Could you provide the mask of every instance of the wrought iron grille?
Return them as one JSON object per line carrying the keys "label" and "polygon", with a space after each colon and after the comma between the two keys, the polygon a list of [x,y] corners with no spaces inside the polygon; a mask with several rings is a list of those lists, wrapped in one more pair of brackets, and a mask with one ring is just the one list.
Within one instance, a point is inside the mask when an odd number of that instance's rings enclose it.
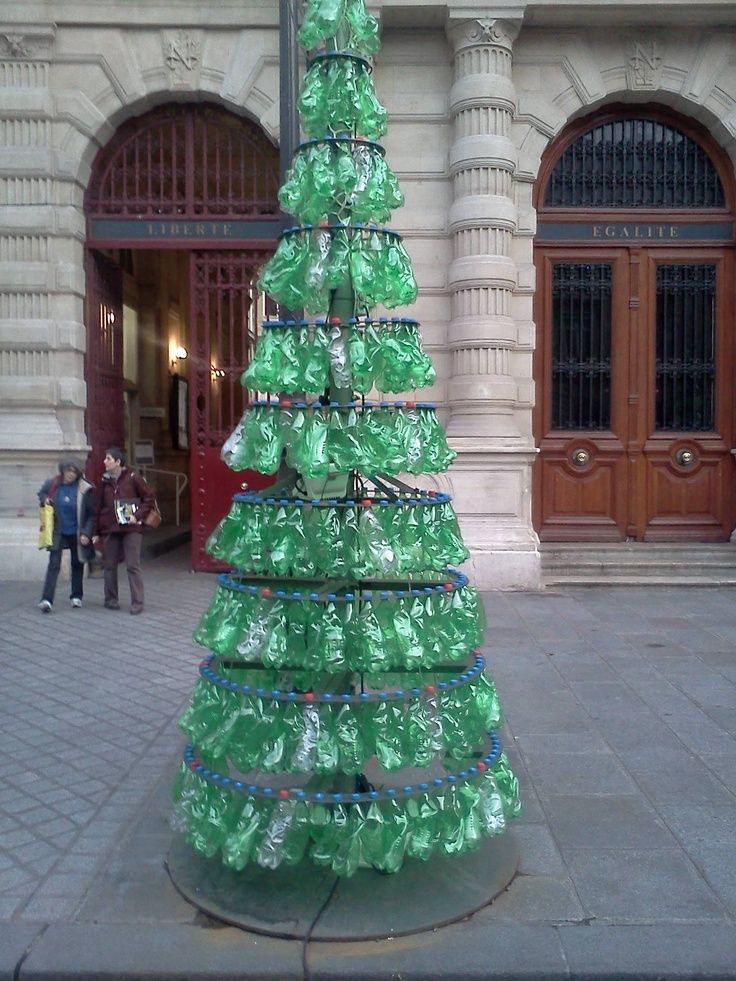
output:
{"label": "wrought iron grille", "polygon": [[611,356],[612,266],[605,263],[555,263],[553,267],[552,302],[552,429],[603,430],[610,428],[611,412]]}
{"label": "wrought iron grille", "polygon": [[87,212],[96,215],[191,218],[272,216],[278,214],[278,151],[254,124],[214,105],[166,105],[124,124],[110,145],[104,148],[96,161],[87,199]]}
{"label": "wrought iron grille", "polygon": [[237,424],[248,401],[248,395],[239,380],[250,362],[255,342],[257,325],[264,313],[262,296],[258,293],[255,282],[259,267],[267,257],[267,253],[250,251],[217,252],[195,253],[192,311],[196,376],[194,380],[195,392],[195,441],[204,445],[220,446]]}
{"label": "wrought iron grille", "polygon": [[719,208],[724,206],[723,187],[711,160],[703,148],[683,132],[656,120],[643,118],[625,118],[596,126],[581,136],[565,150],[555,165],[546,189],[544,206],[554,207],[621,208]]}
{"label": "wrought iron grille", "polygon": [[658,430],[687,431],[712,431],[714,426],[715,390],[715,304],[716,270],[713,264],[658,264],[656,279],[656,400],[655,426]]}

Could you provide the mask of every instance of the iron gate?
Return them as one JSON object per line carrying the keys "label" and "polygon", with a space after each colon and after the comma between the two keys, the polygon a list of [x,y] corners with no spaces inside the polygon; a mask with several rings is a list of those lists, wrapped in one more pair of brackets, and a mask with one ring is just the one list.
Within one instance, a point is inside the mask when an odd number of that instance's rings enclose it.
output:
{"label": "iron gate", "polygon": [[190,399],[192,511],[192,566],[199,571],[222,568],[208,556],[204,549],[207,538],[219,520],[229,510],[231,496],[246,484],[252,488],[267,486],[271,478],[249,471],[234,473],[219,460],[221,447],[239,421],[248,402],[248,393],[239,380],[250,360],[255,343],[258,324],[265,314],[264,297],[258,293],[255,283],[258,270],[271,253],[263,251],[203,251],[191,253],[190,260],[191,306],[191,374]]}

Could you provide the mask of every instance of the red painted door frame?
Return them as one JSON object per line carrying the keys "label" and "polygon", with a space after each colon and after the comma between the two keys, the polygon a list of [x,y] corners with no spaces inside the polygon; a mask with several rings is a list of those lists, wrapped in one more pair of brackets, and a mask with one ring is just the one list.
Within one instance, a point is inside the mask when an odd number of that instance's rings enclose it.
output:
{"label": "red painted door frame", "polygon": [[85,425],[90,447],[86,468],[88,478],[98,484],[104,470],[103,458],[106,448],[113,446],[124,446],[123,347],[123,270],[109,258],[96,250],[90,249],[86,255],[87,278],[86,311],[87,341],[85,359],[85,376],[87,380],[87,405],[85,415]]}

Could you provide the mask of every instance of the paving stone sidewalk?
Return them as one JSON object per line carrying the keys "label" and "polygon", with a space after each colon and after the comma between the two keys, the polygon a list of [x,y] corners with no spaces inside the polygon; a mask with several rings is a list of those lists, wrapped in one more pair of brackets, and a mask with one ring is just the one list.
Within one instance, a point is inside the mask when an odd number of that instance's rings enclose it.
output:
{"label": "paving stone sidewalk", "polygon": [[525,813],[514,829],[522,852],[520,875],[492,906],[452,927],[395,941],[349,944],[284,942],[216,927],[177,896],[161,865],[169,844],[167,791],[184,741],[175,724],[191,693],[201,652],[191,641],[192,630],[215,589],[213,576],[189,574],[185,549],[146,563],[146,611],[140,618],[102,609],[100,578],[86,581],[84,609],[72,611],[60,582],[54,614],[44,616],[36,607],[40,584],[0,583],[0,705],[4,751],[0,760],[0,978],[395,978],[423,980],[431,978],[734,978],[736,973],[736,598],[733,588],[599,588],[485,595],[489,624],[485,652],[507,713],[503,741],[520,779]]}

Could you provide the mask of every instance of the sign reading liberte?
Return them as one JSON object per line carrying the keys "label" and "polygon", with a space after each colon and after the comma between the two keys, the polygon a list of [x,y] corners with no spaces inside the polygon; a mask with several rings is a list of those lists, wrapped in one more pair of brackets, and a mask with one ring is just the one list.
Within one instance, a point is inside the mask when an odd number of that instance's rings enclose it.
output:
{"label": "sign reading liberte", "polygon": [[705,242],[733,242],[734,234],[733,223],[729,221],[721,222],[571,222],[539,221],[537,238],[546,241],[596,241],[609,243],[615,241],[642,244],[688,242],[698,241]]}
{"label": "sign reading liberte", "polygon": [[166,240],[223,241],[273,240],[277,238],[280,228],[279,219],[204,220],[172,218],[156,219],[139,218],[121,219],[92,217],[89,221],[91,242],[132,240],[137,242]]}

